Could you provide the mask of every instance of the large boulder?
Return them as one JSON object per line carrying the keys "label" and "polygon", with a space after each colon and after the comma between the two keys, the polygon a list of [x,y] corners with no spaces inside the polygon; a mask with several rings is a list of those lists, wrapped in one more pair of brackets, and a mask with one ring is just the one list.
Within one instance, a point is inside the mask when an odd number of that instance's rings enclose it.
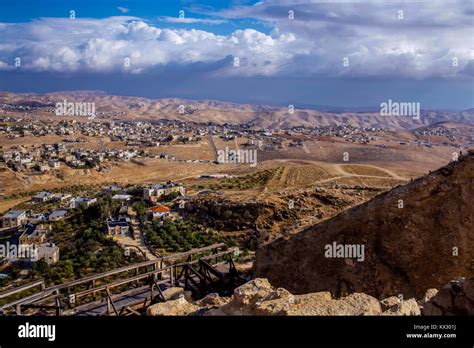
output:
{"label": "large boulder", "polygon": [[380,301],[381,306],[383,311],[386,311],[391,309],[395,307],[400,305],[400,298],[395,296],[392,296]]}
{"label": "large boulder", "polygon": [[413,316],[417,316],[421,315],[420,307],[419,306],[416,300],[412,298],[412,299],[400,301],[400,303],[399,304],[392,307],[385,311],[384,311],[382,315],[390,315]]}
{"label": "large boulder", "polygon": [[[289,315],[343,315],[380,315],[382,312],[380,304],[378,300],[372,296],[361,293],[354,293],[348,296],[337,299],[328,299],[325,295],[322,299],[319,292],[314,294],[300,295],[295,295],[295,305],[290,307],[290,308],[286,314]],[[322,294],[328,294],[327,292]]]}
{"label": "large boulder", "polygon": [[195,303],[200,307],[203,307],[207,309],[216,308],[218,308],[226,304],[230,301],[230,298],[226,297],[221,297],[219,294],[215,293],[210,293],[200,300]]}
{"label": "large boulder", "polygon": [[183,297],[176,298],[177,299],[155,304],[147,308],[146,314],[149,316],[180,316],[195,315],[199,309],[199,306],[196,305],[189,302]]}
{"label": "large boulder", "polygon": [[178,299],[180,297],[184,297],[188,300],[188,296],[183,288],[179,287],[171,287],[162,291],[163,296],[166,301]]}

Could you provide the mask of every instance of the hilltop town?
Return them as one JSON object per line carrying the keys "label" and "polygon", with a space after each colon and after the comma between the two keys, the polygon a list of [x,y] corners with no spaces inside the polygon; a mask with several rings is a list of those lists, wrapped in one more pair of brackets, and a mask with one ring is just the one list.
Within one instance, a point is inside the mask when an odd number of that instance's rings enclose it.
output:
{"label": "hilltop town", "polygon": [[[183,162],[206,163],[215,162],[215,159],[179,158],[159,150],[174,145],[183,146],[201,144],[206,137],[217,137],[227,142],[239,141],[241,147],[257,149],[268,152],[276,152],[285,148],[284,146],[305,149],[305,141],[324,138],[336,138],[348,142],[359,144],[372,144],[383,148],[397,141],[387,129],[368,127],[360,128],[349,124],[311,127],[293,127],[287,130],[272,131],[267,129],[255,130],[246,125],[230,125],[202,124],[163,120],[158,122],[82,122],[74,120],[47,120],[26,118],[0,117],[0,136],[4,136],[7,144],[9,140],[32,139],[30,144],[17,141],[13,145],[3,145],[0,157],[2,163],[17,172],[46,172],[51,170],[60,169],[62,165],[78,169],[96,169],[100,171],[107,171],[107,163],[111,161],[128,161],[144,158],[160,158]],[[455,148],[467,147],[474,144],[474,137],[455,128],[438,127],[413,131],[417,139],[398,141],[400,145],[413,145],[429,147],[438,146],[451,146]],[[53,136],[56,142],[47,143],[40,140]],[[444,138],[442,142],[429,139],[429,137]]]}

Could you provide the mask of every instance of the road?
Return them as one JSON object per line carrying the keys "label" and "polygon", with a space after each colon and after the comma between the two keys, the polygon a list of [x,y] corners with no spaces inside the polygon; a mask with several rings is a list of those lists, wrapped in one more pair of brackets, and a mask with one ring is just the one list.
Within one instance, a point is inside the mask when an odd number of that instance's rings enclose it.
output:
{"label": "road", "polygon": [[121,235],[115,236],[115,238],[119,244],[123,246],[123,247],[132,246],[136,247],[142,251],[146,256],[147,260],[155,260],[159,258],[154,254],[151,251],[147,246],[145,242],[145,238],[144,238],[142,229],[140,227],[140,223],[136,217],[137,215],[135,210],[130,206],[128,214],[130,218],[131,233],[133,234],[133,238],[127,235]]}

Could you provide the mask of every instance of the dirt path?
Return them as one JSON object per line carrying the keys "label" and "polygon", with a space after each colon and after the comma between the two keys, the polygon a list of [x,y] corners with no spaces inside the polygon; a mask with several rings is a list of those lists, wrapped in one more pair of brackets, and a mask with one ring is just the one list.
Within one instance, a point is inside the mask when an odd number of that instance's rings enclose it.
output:
{"label": "dirt path", "polygon": [[[407,181],[410,178],[403,177],[399,175],[393,171],[382,167],[366,164],[353,163],[347,163],[359,166],[363,166],[372,168],[385,172],[393,178],[399,180]],[[344,164],[340,164],[334,163],[333,165],[335,170],[342,175],[353,176],[365,176],[346,172],[343,168]],[[282,162],[287,162],[298,161],[298,159],[278,159],[275,161]],[[322,163],[318,161],[306,160],[302,160],[302,161],[310,163],[318,164]],[[327,163],[322,162],[326,165]]]}
{"label": "dirt path", "polygon": [[123,235],[116,236],[116,241],[124,247],[131,246],[136,247],[142,251],[146,256],[147,260],[155,260],[159,258],[153,254],[147,246],[144,240],[143,232],[140,227],[140,223],[136,218],[136,213],[133,208],[129,207],[129,211],[130,211],[129,215],[131,220],[130,222],[131,232],[134,237]]}
{"label": "dirt path", "polygon": [[393,178],[399,180],[407,181],[410,179],[400,176],[391,170],[381,167],[371,165],[363,164],[357,164],[360,166],[372,167],[372,168],[380,170],[386,173],[392,177]]}
{"label": "dirt path", "polygon": [[[314,181],[310,185],[315,185],[329,182],[334,181],[339,179],[352,178],[360,178],[377,179],[392,180],[407,181],[408,179],[403,177],[388,169],[382,168],[377,166],[362,164],[356,164],[354,165],[369,167],[383,172],[388,174],[390,176],[373,175],[369,175],[359,174],[347,172],[344,168],[344,164],[339,164],[335,163],[330,166],[338,175],[332,177]],[[268,185],[269,191],[279,190],[283,187],[288,188],[299,187],[299,185],[288,186],[288,169],[289,168],[285,167],[281,176],[279,180],[275,180]],[[296,160],[294,159],[279,159],[275,161],[282,162],[291,162]],[[308,160],[303,160],[306,162],[321,165],[321,162]]]}

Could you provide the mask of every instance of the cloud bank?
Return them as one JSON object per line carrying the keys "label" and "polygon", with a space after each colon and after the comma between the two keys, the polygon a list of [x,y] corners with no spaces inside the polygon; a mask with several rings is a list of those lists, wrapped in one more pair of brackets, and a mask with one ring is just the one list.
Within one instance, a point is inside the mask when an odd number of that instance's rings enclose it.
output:
{"label": "cloud bank", "polygon": [[[230,62],[219,72],[224,74],[263,75],[271,75],[277,73],[298,54],[306,54],[305,50],[295,44],[295,39],[292,34],[267,35],[252,29],[236,30],[230,35],[224,36],[201,30],[161,29],[146,23],[138,18],[128,17],[113,17],[105,19],[67,19],[45,18],[26,23],[0,24],[0,69],[14,69],[15,58],[21,58],[21,69],[40,71],[75,72],[83,70],[88,71],[108,72],[116,70],[134,73],[143,73],[155,67],[171,65],[185,65],[195,63],[212,64],[227,58]],[[233,56],[239,58],[239,67],[234,66]]]}
{"label": "cloud bank", "polygon": [[[226,25],[236,19],[249,18],[271,27],[271,31],[266,33],[250,28],[235,31],[227,35],[219,35],[206,30],[161,28],[139,18],[127,16],[111,17],[103,19],[75,19],[43,18],[23,23],[0,23],[0,70],[15,70],[61,72],[111,72],[115,71],[143,74],[155,69],[200,64],[209,67],[208,72],[220,76],[260,76],[395,77],[419,79],[435,78],[466,79],[474,77],[474,52],[473,31],[474,9],[472,1],[387,2],[373,1],[299,1],[278,0],[260,2],[252,6],[237,6],[210,14],[212,18],[186,18],[185,24],[200,23],[218,25]],[[160,21],[179,25],[181,20],[162,16]],[[19,57],[21,66],[14,66]]]}

